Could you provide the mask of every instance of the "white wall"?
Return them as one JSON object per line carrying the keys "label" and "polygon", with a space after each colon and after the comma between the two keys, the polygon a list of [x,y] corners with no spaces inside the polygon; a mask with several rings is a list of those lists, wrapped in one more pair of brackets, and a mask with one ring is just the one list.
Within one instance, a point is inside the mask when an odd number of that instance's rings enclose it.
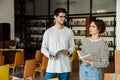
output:
{"label": "white wall", "polygon": [[116,18],[116,49],[119,50],[120,50],[120,0],[117,0],[117,5],[116,9],[117,13]]}
{"label": "white wall", "polygon": [[0,0],[0,23],[10,23],[10,35],[12,36],[10,36],[12,41],[13,39],[14,41],[14,0]]}

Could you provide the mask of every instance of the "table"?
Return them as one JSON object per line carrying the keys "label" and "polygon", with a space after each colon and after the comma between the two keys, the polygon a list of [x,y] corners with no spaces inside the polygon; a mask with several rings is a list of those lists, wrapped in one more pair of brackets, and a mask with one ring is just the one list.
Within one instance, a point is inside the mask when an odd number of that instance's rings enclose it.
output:
{"label": "table", "polygon": [[0,54],[4,56],[5,56],[5,64],[12,64],[14,62],[15,54],[15,53],[20,51],[24,51],[24,49],[10,49],[6,48],[4,49],[0,49]]}

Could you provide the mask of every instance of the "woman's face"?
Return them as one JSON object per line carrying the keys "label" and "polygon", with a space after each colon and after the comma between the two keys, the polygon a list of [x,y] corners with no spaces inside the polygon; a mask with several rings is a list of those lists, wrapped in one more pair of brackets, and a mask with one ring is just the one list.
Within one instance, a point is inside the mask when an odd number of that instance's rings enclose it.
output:
{"label": "woman's face", "polygon": [[91,35],[95,35],[99,34],[99,31],[97,25],[93,22],[92,21],[89,28],[89,32]]}

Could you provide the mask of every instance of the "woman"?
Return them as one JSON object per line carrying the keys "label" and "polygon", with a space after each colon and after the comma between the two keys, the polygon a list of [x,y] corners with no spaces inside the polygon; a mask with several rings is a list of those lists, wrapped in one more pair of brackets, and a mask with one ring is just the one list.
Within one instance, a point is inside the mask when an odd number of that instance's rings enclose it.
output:
{"label": "woman", "polygon": [[94,55],[94,59],[88,59],[90,58],[84,59],[82,59],[82,62],[80,66],[79,74],[80,80],[102,80],[101,72],[101,68],[104,68],[108,66],[109,62],[109,51],[107,46],[104,40],[100,38],[99,34],[103,33],[105,30],[105,25],[103,21],[101,20],[96,20],[92,21],[89,28],[89,32],[91,36],[88,38],[82,40],[82,47],[81,51],[86,54],[92,54],[93,57]]}

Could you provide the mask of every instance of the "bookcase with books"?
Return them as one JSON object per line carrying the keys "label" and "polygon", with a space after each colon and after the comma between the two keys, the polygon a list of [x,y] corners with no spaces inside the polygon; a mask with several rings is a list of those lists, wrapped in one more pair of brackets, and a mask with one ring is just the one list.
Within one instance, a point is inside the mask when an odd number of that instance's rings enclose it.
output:
{"label": "bookcase with books", "polygon": [[36,49],[40,49],[42,41],[43,35],[43,34],[47,28],[47,26],[48,18],[44,17],[28,17],[28,19],[26,21],[27,25],[26,23],[26,37],[27,47],[32,47]]}
{"label": "bookcase with books", "polygon": [[88,31],[87,26],[89,26],[90,21],[90,17],[88,17],[85,15],[78,15],[80,16],[76,15],[78,16],[70,16],[69,18],[70,20],[69,25],[73,31],[74,32],[74,36],[75,40],[74,38],[75,42],[76,48],[81,49],[81,39],[87,37],[88,35]]}

